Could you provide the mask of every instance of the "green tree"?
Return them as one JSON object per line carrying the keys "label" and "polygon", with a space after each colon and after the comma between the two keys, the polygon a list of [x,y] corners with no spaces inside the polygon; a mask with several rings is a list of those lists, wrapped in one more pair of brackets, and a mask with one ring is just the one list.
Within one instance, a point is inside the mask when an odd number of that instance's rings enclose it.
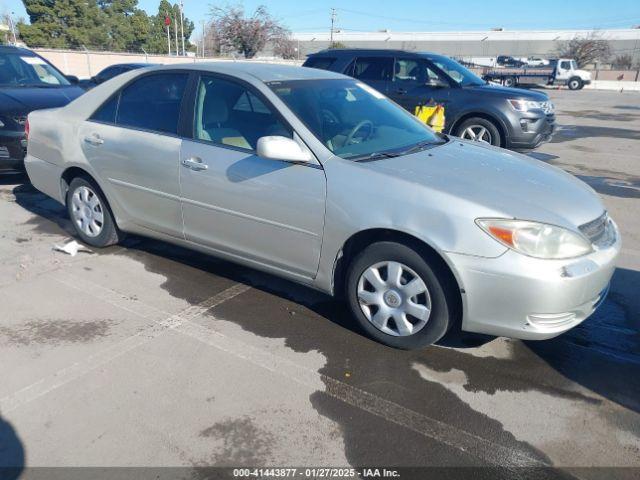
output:
{"label": "green tree", "polygon": [[83,45],[90,46],[105,45],[109,37],[105,14],[99,7],[96,0],[22,0],[30,20],[30,25],[22,22],[17,25],[23,40],[28,45],[34,47],[38,46],[64,48],[78,48]]}
{"label": "green tree", "polygon": [[140,51],[142,47],[145,43],[151,27],[150,19],[144,10],[138,9],[138,0],[98,0],[98,5],[106,16],[107,28],[109,39],[106,46],[107,49],[117,51]]}

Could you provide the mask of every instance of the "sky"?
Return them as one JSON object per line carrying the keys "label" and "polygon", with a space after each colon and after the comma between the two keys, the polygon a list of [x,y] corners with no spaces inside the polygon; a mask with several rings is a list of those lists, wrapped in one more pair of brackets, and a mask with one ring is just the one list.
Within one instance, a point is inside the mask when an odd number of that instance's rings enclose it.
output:
{"label": "sky", "polygon": [[[396,31],[441,31],[484,30],[496,27],[502,27],[509,30],[532,29],[574,29],[627,28],[640,24],[640,0],[534,0],[458,0],[454,2],[445,0],[344,0],[329,2],[318,0],[307,0],[303,2],[290,0],[234,1],[183,0],[186,16],[195,22],[197,27],[196,34],[200,31],[201,20],[208,19],[211,5],[243,4],[249,13],[261,4],[266,4],[270,13],[279,20],[293,32],[311,32],[328,31],[330,27],[331,6],[337,9],[336,28],[348,31],[371,31],[385,29]],[[15,17],[27,16],[21,0],[0,0],[0,13],[15,11]],[[156,14],[159,0],[139,0],[139,6],[151,14]]]}

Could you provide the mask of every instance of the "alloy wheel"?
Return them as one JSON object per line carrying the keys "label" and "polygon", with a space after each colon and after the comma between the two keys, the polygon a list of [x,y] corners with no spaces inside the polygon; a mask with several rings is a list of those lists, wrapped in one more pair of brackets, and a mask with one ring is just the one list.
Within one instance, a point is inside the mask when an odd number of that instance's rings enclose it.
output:
{"label": "alloy wheel", "polygon": [[73,220],[78,228],[86,235],[90,237],[97,237],[102,231],[104,224],[104,215],[103,208],[98,197],[94,191],[88,187],[84,186],[79,186],[74,192],[71,198],[72,211]]}
{"label": "alloy wheel", "polygon": [[415,334],[427,324],[431,313],[431,298],[426,284],[418,274],[407,266],[399,262],[391,261],[383,261],[375,264],[367,268],[360,276],[357,288],[357,295],[360,308],[369,322],[382,332],[395,336],[407,336]]}
{"label": "alloy wheel", "polygon": [[484,143],[492,144],[492,137],[490,131],[485,127],[481,125],[470,125],[461,133],[461,138]]}

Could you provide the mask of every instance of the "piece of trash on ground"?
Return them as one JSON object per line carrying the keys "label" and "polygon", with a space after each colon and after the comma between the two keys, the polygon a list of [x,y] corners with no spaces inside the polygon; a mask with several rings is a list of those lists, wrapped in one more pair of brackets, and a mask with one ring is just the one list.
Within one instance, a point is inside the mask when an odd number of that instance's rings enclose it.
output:
{"label": "piece of trash on ground", "polygon": [[90,253],[94,253],[90,249],[81,244],[74,240],[72,240],[61,246],[59,245],[54,245],[53,250],[58,251],[74,256],[80,251]]}

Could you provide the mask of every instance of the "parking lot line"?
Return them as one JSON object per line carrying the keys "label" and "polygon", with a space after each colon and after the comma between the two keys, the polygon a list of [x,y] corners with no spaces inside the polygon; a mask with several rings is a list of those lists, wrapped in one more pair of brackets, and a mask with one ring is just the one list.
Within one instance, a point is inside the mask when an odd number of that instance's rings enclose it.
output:
{"label": "parking lot line", "polygon": [[[142,341],[135,339],[139,334],[118,344],[113,352],[102,359],[91,360],[78,371],[67,374],[70,378],[59,384],[55,383],[46,391],[42,388],[40,396],[149,341],[170,329],[284,377],[293,382],[321,390],[340,401],[373,415],[471,455],[485,462],[503,467],[544,466],[542,461],[518,450],[491,441],[425,415],[298,364],[272,352],[261,349],[235,338],[230,337],[210,327],[206,327],[191,321],[215,307],[249,290],[249,285],[237,284],[198,304],[187,308],[141,333],[145,336]],[[115,290],[73,275],[60,273],[57,280],[97,298],[147,318],[150,311],[160,312],[160,310],[141,301],[129,302],[126,296]],[[130,310],[131,303],[138,304],[138,312]],[[220,320],[208,314],[211,321]]]}
{"label": "parking lot line", "polygon": [[[0,399],[0,411],[7,413],[52,391],[82,376],[136,348],[149,342],[169,330],[175,328],[188,319],[197,317],[212,308],[221,304],[250,289],[250,287],[243,284],[236,284],[214,295],[195,305],[190,306],[175,314],[171,315],[149,327],[80,361],[74,363],[11,394]],[[144,318],[151,316],[130,308],[130,304],[123,296],[112,291],[117,300],[113,298],[109,299],[108,293],[97,294],[98,286],[83,279],[81,288],[74,284],[67,281],[56,279],[62,283]],[[146,305],[146,309],[160,311],[152,307]]]}

